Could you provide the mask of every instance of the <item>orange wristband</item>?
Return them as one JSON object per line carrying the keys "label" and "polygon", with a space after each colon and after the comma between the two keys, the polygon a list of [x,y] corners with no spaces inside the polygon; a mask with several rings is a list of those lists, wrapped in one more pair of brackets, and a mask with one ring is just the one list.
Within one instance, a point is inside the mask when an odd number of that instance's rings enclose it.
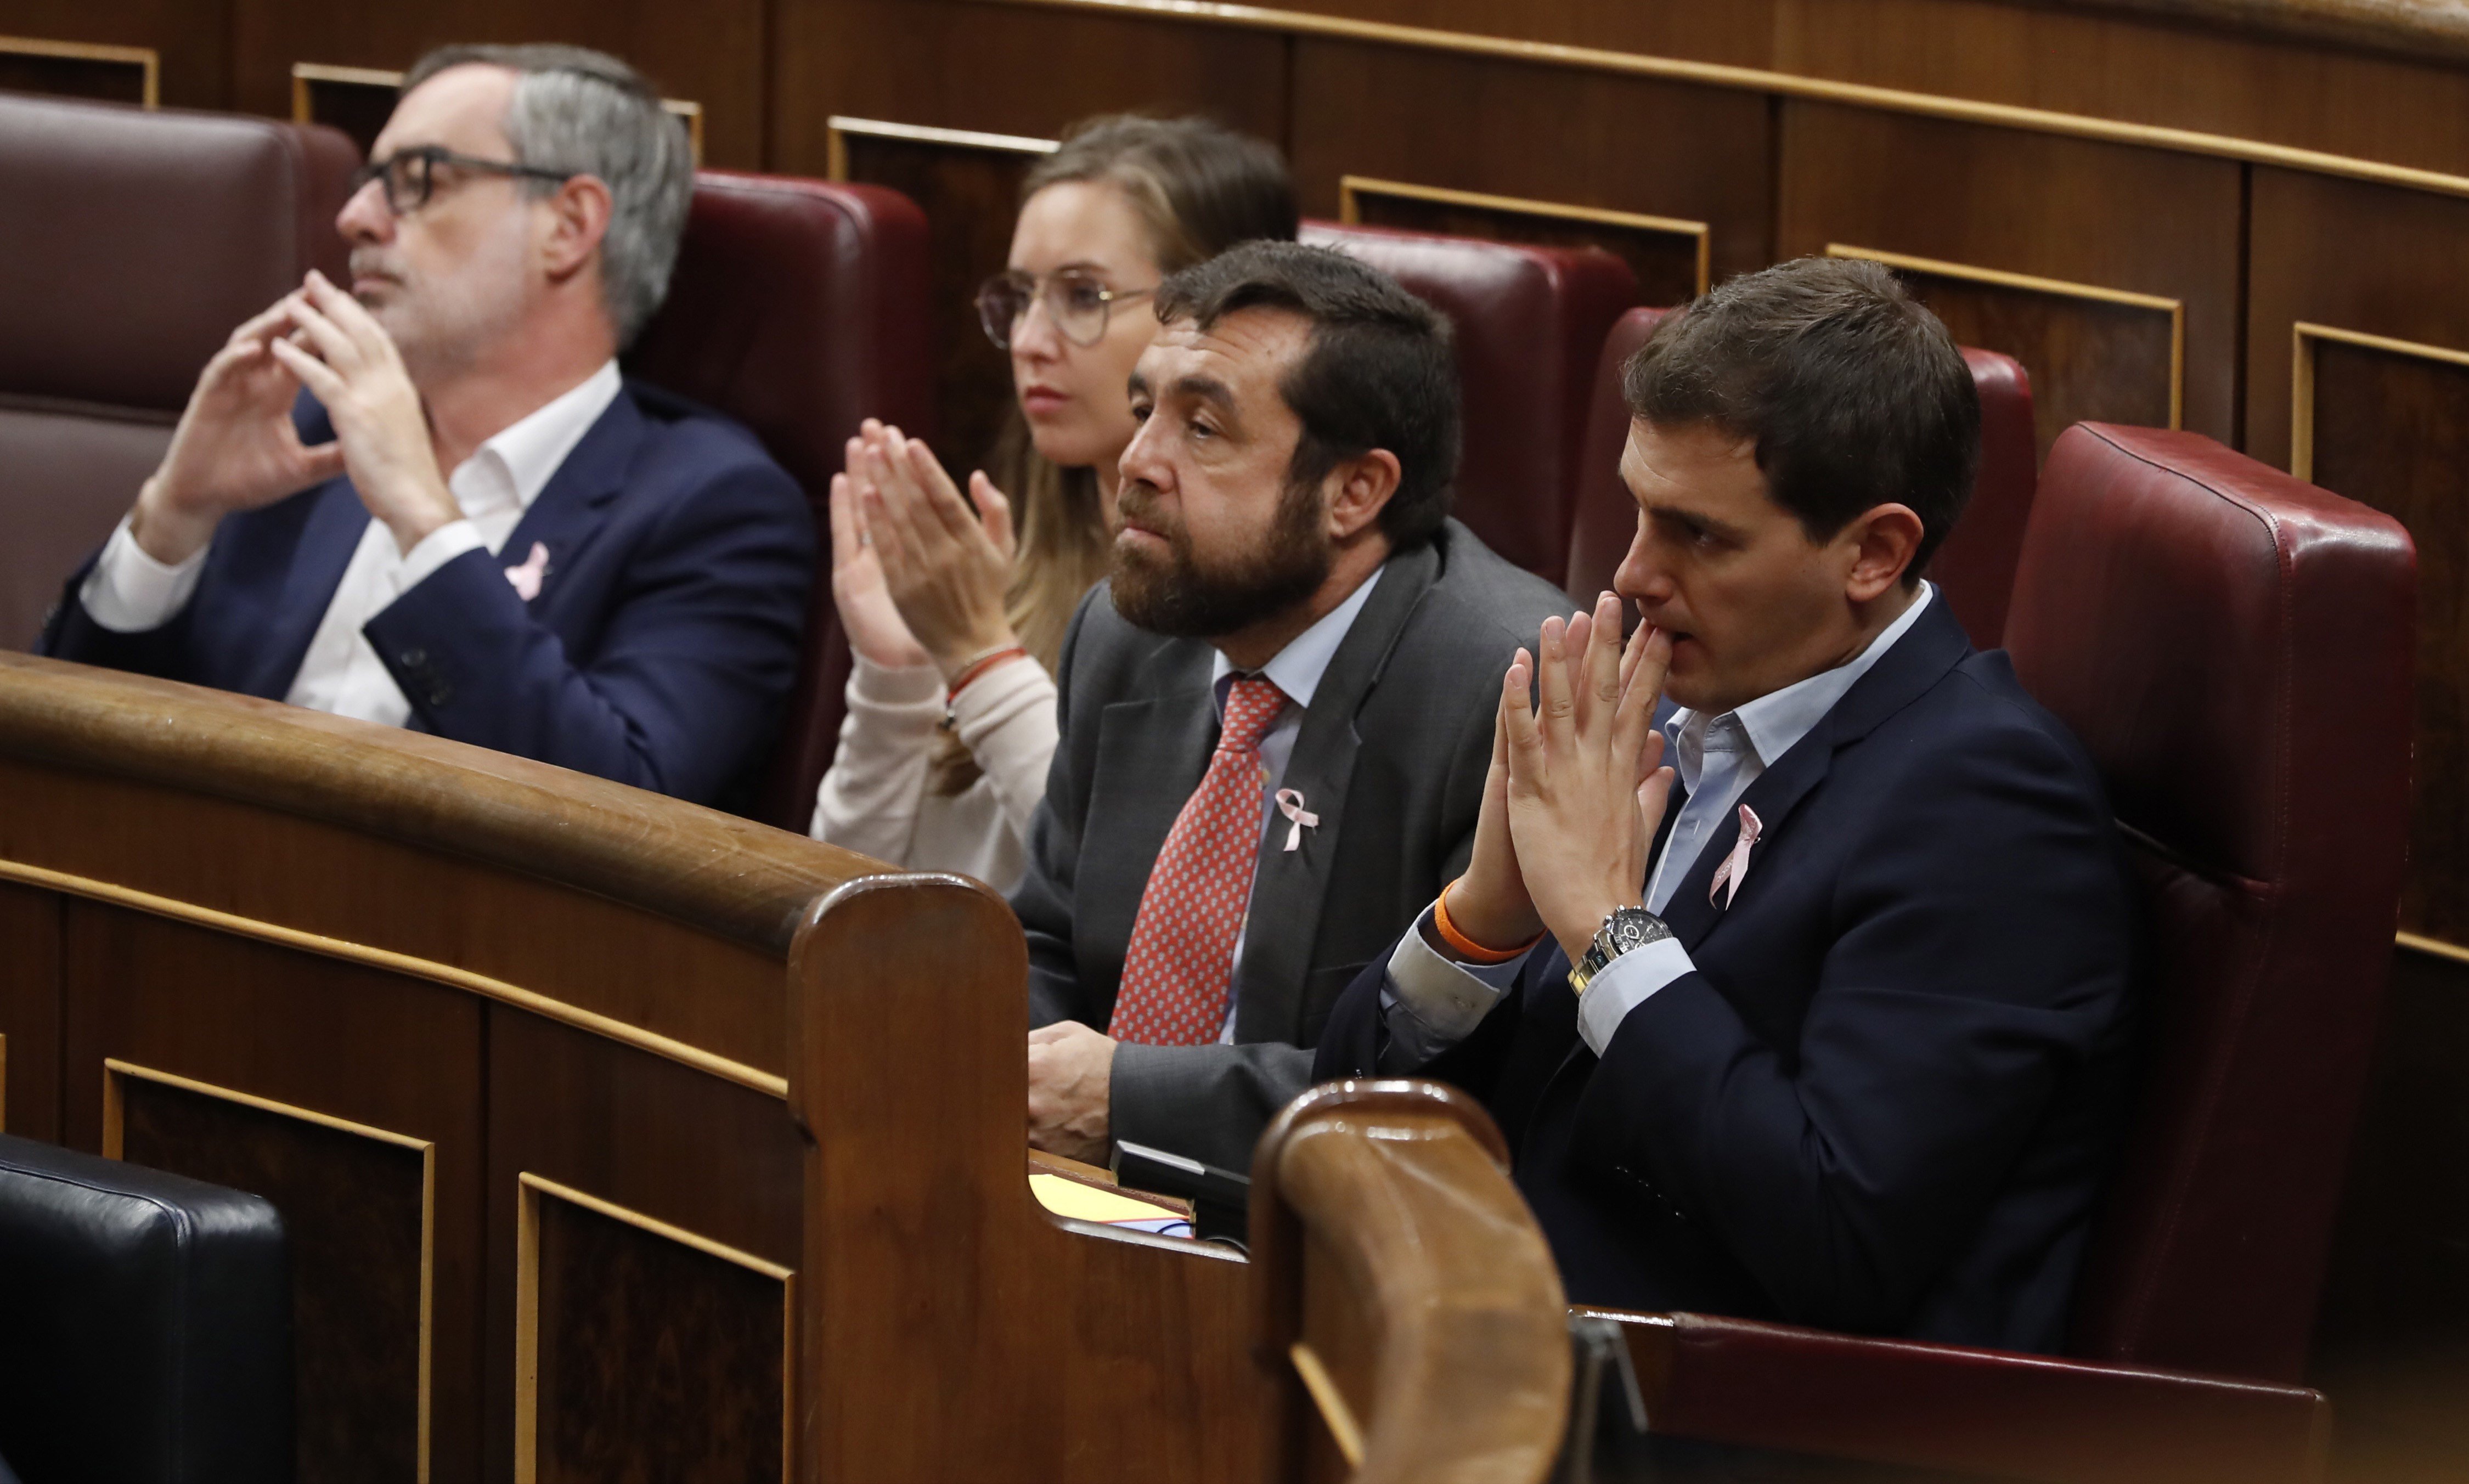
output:
{"label": "orange wristband", "polygon": [[1461,932],[1451,921],[1446,907],[1446,897],[1448,887],[1444,887],[1434,906],[1435,925],[1444,943],[1461,958],[1471,962],[1488,964],[1503,963],[1518,958],[1539,943],[1545,935],[1540,933],[1525,943],[1509,950],[1492,949],[1477,943]]}

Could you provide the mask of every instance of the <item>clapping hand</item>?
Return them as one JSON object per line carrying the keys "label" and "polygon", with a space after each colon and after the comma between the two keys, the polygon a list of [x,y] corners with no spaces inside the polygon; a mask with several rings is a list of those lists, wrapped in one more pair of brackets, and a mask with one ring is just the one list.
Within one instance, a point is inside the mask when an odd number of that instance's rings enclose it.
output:
{"label": "clapping hand", "polygon": [[131,532],[150,557],[175,566],[205,546],[223,515],[265,506],[343,472],[346,459],[338,443],[305,446],[290,416],[302,382],[269,348],[294,330],[292,294],[240,326],[207,363],[177,426],[162,463],[141,491]]}
{"label": "clapping hand", "polygon": [[829,505],[832,550],[832,590],[837,610],[856,654],[879,668],[923,667],[931,659],[911,633],[890,594],[865,519],[865,495],[873,486],[865,483],[865,444],[853,437],[846,444],[844,472],[832,477]]}
{"label": "clapping hand", "polygon": [[1016,542],[1007,499],[981,472],[971,475],[974,513],[926,444],[904,436],[898,429],[867,419],[852,451],[851,468],[863,474],[854,483],[886,587],[910,634],[951,681],[974,660],[1019,643],[1004,609]]}

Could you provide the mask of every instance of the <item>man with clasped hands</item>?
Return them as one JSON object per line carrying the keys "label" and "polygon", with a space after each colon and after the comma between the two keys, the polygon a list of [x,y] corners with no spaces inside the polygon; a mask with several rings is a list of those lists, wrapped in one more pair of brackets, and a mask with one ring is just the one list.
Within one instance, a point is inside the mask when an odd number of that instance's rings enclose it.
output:
{"label": "man with clasped hands", "polygon": [[72,578],[39,645],[43,653],[403,725],[708,803],[746,800],[796,670],[816,535],[803,494],[743,429],[620,375],[616,359],[664,296],[693,186],[689,140],[642,80],[616,59],[569,46],[449,48],[419,62],[336,225],[352,244],[350,292],[313,272],[300,289],[239,328],[205,368],[161,465],[110,542]]}
{"label": "man with clasped hands", "polygon": [[[1966,366],[1943,327],[1873,264],[1808,259],[1728,283],[1662,325],[1625,374],[1633,425],[1620,472],[1640,508],[1639,531],[1614,580],[1645,621],[1623,652],[1619,599],[1542,628],[1503,677],[1493,756],[1468,869],[1339,1002],[1321,1043],[1316,1078],[1419,1072],[1458,1082],[1487,1101],[1511,1142],[1517,1179],[1553,1245],[1573,1302],[1708,1311],[2025,1351],[2056,1350],[2123,1108],[2132,951],[2127,887],[2109,807],[2078,743],[2021,689],[2003,653],[1979,654],[1920,572],[1968,499],[1976,456],[1978,404]],[[1659,691],[1681,708],[1654,728]]]}

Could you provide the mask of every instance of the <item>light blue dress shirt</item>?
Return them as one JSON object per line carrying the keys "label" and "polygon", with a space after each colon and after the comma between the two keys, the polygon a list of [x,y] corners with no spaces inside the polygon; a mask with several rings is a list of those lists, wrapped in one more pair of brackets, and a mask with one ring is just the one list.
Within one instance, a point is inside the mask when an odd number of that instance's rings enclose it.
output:
{"label": "light blue dress shirt", "polygon": [[[1765,771],[1817,726],[1841,699],[1913,626],[1934,595],[1934,586],[1924,581],[1914,601],[1857,657],[1837,666],[1712,717],[1683,707],[1665,720],[1669,754],[1687,795],[1647,884],[1646,906],[1661,916],[1681,880],[1689,875],[1707,843]],[[1472,1032],[1512,982],[1518,961],[1497,966],[1461,963],[1431,945],[1429,928],[1419,925],[1392,953],[1383,1003],[1390,1034],[1390,1064],[1402,1068],[1420,1064]],[[1666,939],[1618,957],[1591,981],[1580,1002],[1579,1028],[1581,1039],[1600,1056],[1627,1014],[1670,983],[1694,970],[1694,962],[1677,939]]]}

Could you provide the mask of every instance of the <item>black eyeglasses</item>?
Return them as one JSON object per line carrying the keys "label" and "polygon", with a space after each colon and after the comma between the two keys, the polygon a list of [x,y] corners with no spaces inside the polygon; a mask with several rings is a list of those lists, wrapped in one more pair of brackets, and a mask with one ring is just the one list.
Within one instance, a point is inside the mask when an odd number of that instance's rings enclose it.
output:
{"label": "black eyeglasses", "polygon": [[388,210],[397,217],[409,215],[429,203],[437,184],[436,169],[441,165],[472,174],[539,180],[562,184],[578,174],[459,154],[438,146],[421,146],[400,151],[385,159],[369,161],[353,175],[352,191],[356,195],[373,179],[381,182]]}
{"label": "black eyeglasses", "polygon": [[1009,349],[1011,338],[1034,303],[1042,302],[1058,331],[1069,340],[1083,347],[1095,346],[1104,336],[1113,305],[1145,298],[1153,290],[1116,290],[1083,270],[1065,269],[1043,279],[1018,270],[997,274],[982,284],[976,300],[983,331],[997,348]]}

